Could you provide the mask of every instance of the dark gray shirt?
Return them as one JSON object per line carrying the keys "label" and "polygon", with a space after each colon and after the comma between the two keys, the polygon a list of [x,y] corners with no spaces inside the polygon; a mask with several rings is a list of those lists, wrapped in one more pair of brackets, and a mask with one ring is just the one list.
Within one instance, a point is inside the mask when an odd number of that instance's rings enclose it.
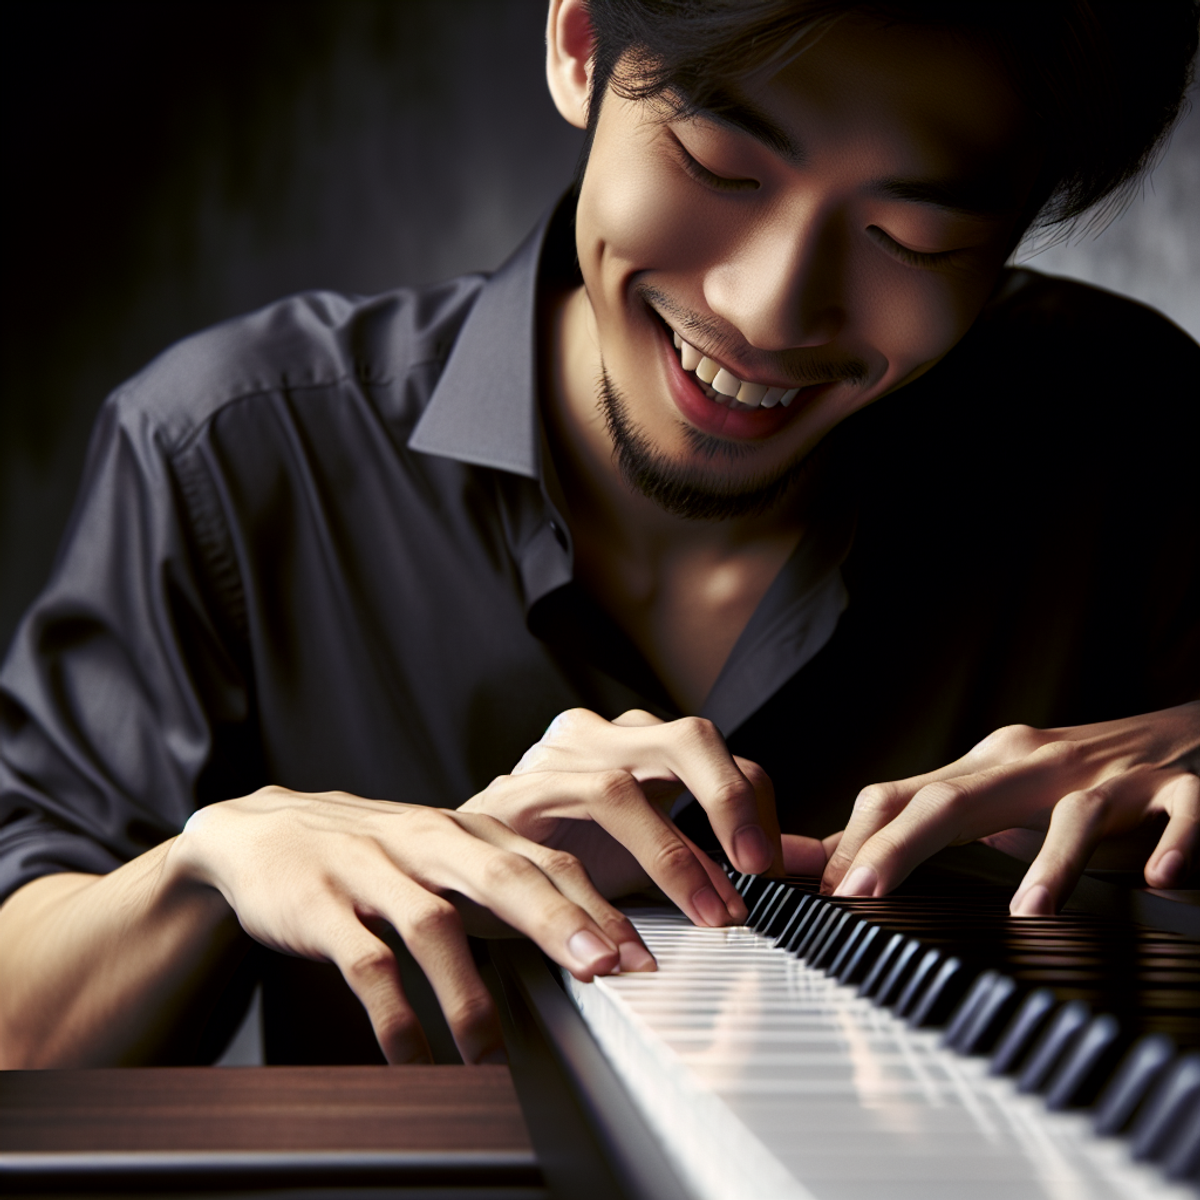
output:
{"label": "dark gray shirt", "polygon": [[[178,343],[107,401],[97,426],[78,503],[51,580],[20,628],[0,678],[0,896],[50,870],[108,871],[179,830],[195,807],[271,784],[454,807],[512,766],[558,711],[580,704],[611,717],[634,705],[677,716],[659,682],[623,634],[572,580],[571,532],[542,487],[537,289],[574,269],[568,205],[497,273],[366,299],[306,293]],[[858,786],[938,766],[1002,723],[1064,724],[1127,715],[1193,697],[1200,683],[1200,611],[1194,469],[1200,348],[1153,311],[1084,286],[1011,271],[975,328],[933,372],[842,424],[820,449],[829,502],[752,617],[705,706],[736,751],[763,763],[776,783],[785,828],[824,835],[842,824]]]}

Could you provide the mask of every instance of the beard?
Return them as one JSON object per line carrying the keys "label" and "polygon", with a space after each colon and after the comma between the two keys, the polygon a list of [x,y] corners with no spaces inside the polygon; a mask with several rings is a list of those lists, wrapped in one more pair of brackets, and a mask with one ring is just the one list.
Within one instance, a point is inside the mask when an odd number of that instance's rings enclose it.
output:
{"label": "beard", "polygon": [[[727,472],[700,466],[679,464],[656,452],[644,435],[633,426],[624,400],[602,366],[599,384],[599,401],[614,448],[616,465],[627,485],[674,516],[690,520],[714,522],[761,514],[775,507],[794,488],[806,465],[806,454],[774,471],[742,481],[731,481]],[[750,452],[749,447],[708,435],[682,423],[682,429],[692,455],[710,464],[735,463]]]}

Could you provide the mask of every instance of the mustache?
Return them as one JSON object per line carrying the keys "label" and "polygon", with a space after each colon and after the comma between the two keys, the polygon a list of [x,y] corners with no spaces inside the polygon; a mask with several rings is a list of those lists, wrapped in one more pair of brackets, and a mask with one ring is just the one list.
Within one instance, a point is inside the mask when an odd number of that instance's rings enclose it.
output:
{"label": "mustache", "polygon": [[[635,286],[635,294],[661,316],[670,318],[675,329],[682,335],[694,335],[698,347],[718,358],[728,355],[736,361],[747,361],[745,338],[718,319],[702,315],[684,307],[667,294],[648,284]],[[870,372],[866,363],[860,359],[848,357],[829,362],[813,356],[808,352],[795,351],[770,354],[780,373],[797,385],[803,386],[834,381],[862,385],[868,381]],[[754,350],[754,355],[761,358],[762,352]]]}

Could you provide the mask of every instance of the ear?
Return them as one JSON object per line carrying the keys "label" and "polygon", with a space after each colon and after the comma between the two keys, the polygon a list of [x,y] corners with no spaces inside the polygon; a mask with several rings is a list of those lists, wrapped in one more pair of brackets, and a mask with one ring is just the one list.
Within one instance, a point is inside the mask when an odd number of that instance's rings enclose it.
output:
{"label": "ear", "polygon": [[586,128],[594,45],[591,23],[584,0],[551,0],[547,28],[547,79],[552,98],[560,114],[571,124],[581,129]]}

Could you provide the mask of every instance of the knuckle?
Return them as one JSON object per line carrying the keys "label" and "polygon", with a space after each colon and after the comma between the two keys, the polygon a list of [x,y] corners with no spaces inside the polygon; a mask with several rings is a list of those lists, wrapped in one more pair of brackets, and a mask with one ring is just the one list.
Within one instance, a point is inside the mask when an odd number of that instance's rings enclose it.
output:
{"label": "knuckle", "polygon": [[998,754],[1003,758],[1007,759],[1024,757],[1039,748],[1042,743],[1040,732],[1031,726],[1024,724],[1011,724],[1000,728],[992,732],[979,743],[977,749],[985,749]]}
{"label": "knuckle", "polygon": [[385,975],[393,976],[395,967],[394,958],[390,950],[381,941],[372,945],[364,942],[349,954],[342,966],[342,971],[348,980],[361,986],[368,985]]}
{"label": "knuckle", "polygon": [[423,1038],[423,1033],[416,1015],[408,1008],[395,1006],[384,1013],[378,1014],[373,1018],[373,1025],[379,1042],[393,1049],[403,1048],[411,1048],[421,1045]]}
{"label": "knuckle", "polygon": [[444,1005],[443,1013],[451,1029],[460,1030],[476,1028],[490,1022],[494,1015],[494,1006],[488,993],[482,990],[473,990],[456,998]]}
{"label": "knuckle", "polygon": [[539,866],[545,874],[554,877],[565,877],[577,875],[583,870],[580,860],[574,855],[566,851],[555,849],[546,849],[539,858]]}
{"label": "knuckle", "polygon": [[406,940],[419,941],[439,941],[456,931],[459,925],[459,918],[452,904],[437,897],[431,895],[427,901],[422,901],[408,907],[405,917]]}
{"label": "knuckle", "polygon": [[504,851],[497,851],[484,857],[481,866],[481,881],[486,891],[492,893],[501,893],[519,884],[529,877],[529,873],[535,869],[528,861],[515,854]]}
{"label": "knuckle", "polygon": [[631,921],[616,910],[611,908],[607,908],[598,914],[594,914],[593,918],[612,942],[619,945],[623,942],[640,940]]}
{"label": "knuckle", "polygon": [[716,809],[738,809],[752,794],[752,787],[748,782],[737,778],[731,778],[718,785],[712,794],[711,803]]}
{"label": "knuckle", "polygon": [[595,793],[595,803],[606,806],[617,807],[625,807],[640,792],[629,773],[621,770],[597,771],[592,779]]}
{"label": "knuckle", "polygon": [[888,784],[873,784],[861,789],[854,802],[854,814],[879,821],[888,822],[903,809],[902,798],[896,789]]}
{"label": "knuckle", "polygon": [[685,748],[706,748],[716,745],[724,746],[724,740],[714,724],[709,719],[693,716],[679,718],[672,725],[676,736]]}
{"label": "knuckle", "polygon": [[1057,740],[1041,746],[1037,752],[1039,758],[1048,762],[1057,769],[1068,770],[1081,766],[1087,754],[1087,748],[1079,742],[1064,740]]}
{"label": "knuckle", "polygon": [[664,878],[681,875],[689,872],[698,865],[693,854],[685,844],[673,838],[657,849],[654,858],[655,873]]}
{"label": "knuckle", "polygon": [[956,780],[941,780],[925,785],[914,796],[911,804],[918,812],[958,812],[970,806],[974,795],[970,787]]}
{"label": "knuckle", "polygon": [[1097,788],[1074,791],[1061,798],[1055,806],[1051,818],[1068,819],[1075,821],[1081,820],[1089,824],[1103,823],[1110,815],[1113,807],[1113,800],[1105,790]]}

